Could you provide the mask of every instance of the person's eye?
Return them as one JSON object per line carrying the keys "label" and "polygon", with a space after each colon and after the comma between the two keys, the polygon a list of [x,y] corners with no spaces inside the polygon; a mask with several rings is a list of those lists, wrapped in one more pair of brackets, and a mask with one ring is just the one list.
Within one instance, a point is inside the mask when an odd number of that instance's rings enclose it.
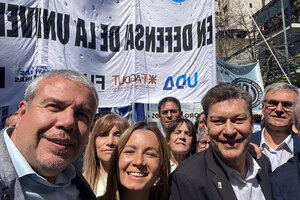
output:
{"label": "person's eye", "polygon": [[175,109],[171,110],[170,109],[171,114],[176,114],[178,111]]}
{"label": "person's eye", "polygon": [[47,103],[46,108],[47,108],[51,110],[52,111],[59,111],[61,109],[59,105],[52,103],[48,104]]}
{"label": "person's eye", "polygon": [[87,120],[89,119],[89,115],[85,112],[81,111],[77,111],[76,114],[78,116],[81,118],[83,118]]}
{"label": "person's eye", "polygon": [[238,118],[234,121],[237,123],[242,123],[247,119],[245,118]]}
{"label": "person's eye", "polygon": [[293,107],[293,103],[291,102],[282,102],[282,104],[284,108],[288,108],[288,109]]}
{"label": "person's eye", "polygon": [[99,137],[107,137],[108,135],[108,133],[106,132],[99,134]]}
{"label": "person's eye", "polygon": [[167,115],[168,113],[168,111],[162,111],[162,113],[161,111],[162,115]]}
{"label": "person's eye", "polygon": [[115,131],[114,136],[119,137],[121,136],[121,132],[116,132]]}
{"label": "person's eye", "polygon": [[123,154],[128,155],[133,155],[135,153],[134,150],[125,150],[124,149]]}
{"label": "person's eye", "polygon": [[224,123],[223,120],[218,119],[209,120],[211,121],[211,122],[217,125],[220,125]]}
{"label": "person's eye", "polygon": [[192,133],[190,132],[186,132],[184,133],[188,136],[192,136]]}
{"label": "person's eye", "polygon": [[146,156],[150,158],[155,158],[159,157],[157,153],[155,152],[148,152],[147,151]]}
{"label": "person's eye", "polygon": [[280,102],[273,100],[271,100],[267,103],[271,106],[277,106],[279,103]]}

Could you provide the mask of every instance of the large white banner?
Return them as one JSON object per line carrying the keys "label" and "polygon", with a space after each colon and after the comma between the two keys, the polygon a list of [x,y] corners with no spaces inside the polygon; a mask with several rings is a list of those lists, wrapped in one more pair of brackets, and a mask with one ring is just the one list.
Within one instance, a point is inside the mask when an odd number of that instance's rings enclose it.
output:
{"label": "large white banner", "polygon": [[182,103],[191,102],[199,102],[208,89],[216,85],[215,45],[214,0],[208,0],[82,0],[78,1],[70,0],[22,0],[9,1],[0,1],[0,106],[16,105],[23,97],[26,84],[31,81],[33,77],[50,70],[57,69],[71,69],[85,74],[96,86],[100,100],[99,107],[114,107],[128,105],[133,102],[146,103],[156,103],[165,96],[176,96]]}

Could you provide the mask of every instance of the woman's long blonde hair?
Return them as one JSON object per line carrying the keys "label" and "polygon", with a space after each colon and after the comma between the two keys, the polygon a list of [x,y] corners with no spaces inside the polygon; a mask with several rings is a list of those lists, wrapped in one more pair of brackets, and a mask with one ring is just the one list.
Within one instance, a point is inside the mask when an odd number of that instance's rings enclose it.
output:
{"label": "woman's long blonde hair", "polygon": [[84,170],[83,174],[87,181],[90,185],[95,194],[96,194],[98,181],[100,177],[100,161],[97,155],[97,152],[95,142],[96,138],[106,132],[108,133],[115,125],[118,128],[121,133],[127,128],[129,127],[129,124],[127,120],[117,114],[109,113],[102,116],[96,120],[95,124],[90,137],[85,153],[84,158],[83,170]]}
{"label": "woman's long blonde hair", "polygon": [[151,189],[151,194],[150,199],[161,200],[166,200],[168,196],[169,186],[168,182],[168,178],[170,171],[170,154],[167,143],[164,137],[159,129],[155,123],[138,122],[127,129],[123,133],[118,142],[118,144],[113,153],[110,162],[110,167],[108,176],[106,192],[101,198],[101,200],[120,200],[120,196],[119,192],[122,190],[123,186],[120,185],[120,182],[118,177],[119,171],[118,165],[119,161],[119,157],[129,139],[134,131],[137,130],[144,129],[149,130],[154,133],[158,140],[159,144],[159,151],[160,165],[159,178],[155,185]]}

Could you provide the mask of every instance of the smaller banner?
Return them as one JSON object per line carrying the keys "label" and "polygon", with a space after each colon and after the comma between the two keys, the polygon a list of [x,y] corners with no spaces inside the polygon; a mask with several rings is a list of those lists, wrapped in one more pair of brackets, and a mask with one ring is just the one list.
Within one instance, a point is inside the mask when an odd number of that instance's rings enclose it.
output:
{"label": "smaller banner", "polygon": [[219,83],[222,82],[226,82],[235,83],[239,85],[249,92],[252,95],[253,99],[252,105],[254,114],[260,114],[261,112],[261,102],[264,90],[262,77],[261,74],[259,62],[247,65],[240,66],[236,66],[225,62],[220,59],[217,58],[217,79]]}

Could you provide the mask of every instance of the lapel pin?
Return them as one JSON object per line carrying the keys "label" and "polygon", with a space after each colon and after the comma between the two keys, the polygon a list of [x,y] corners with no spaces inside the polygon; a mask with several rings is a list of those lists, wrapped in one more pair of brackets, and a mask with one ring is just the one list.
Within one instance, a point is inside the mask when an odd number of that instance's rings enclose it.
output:
{"label": "lapel pin", "polygon": [[221,189],[222,189],[222,182],[218,182],[218,188]]}

